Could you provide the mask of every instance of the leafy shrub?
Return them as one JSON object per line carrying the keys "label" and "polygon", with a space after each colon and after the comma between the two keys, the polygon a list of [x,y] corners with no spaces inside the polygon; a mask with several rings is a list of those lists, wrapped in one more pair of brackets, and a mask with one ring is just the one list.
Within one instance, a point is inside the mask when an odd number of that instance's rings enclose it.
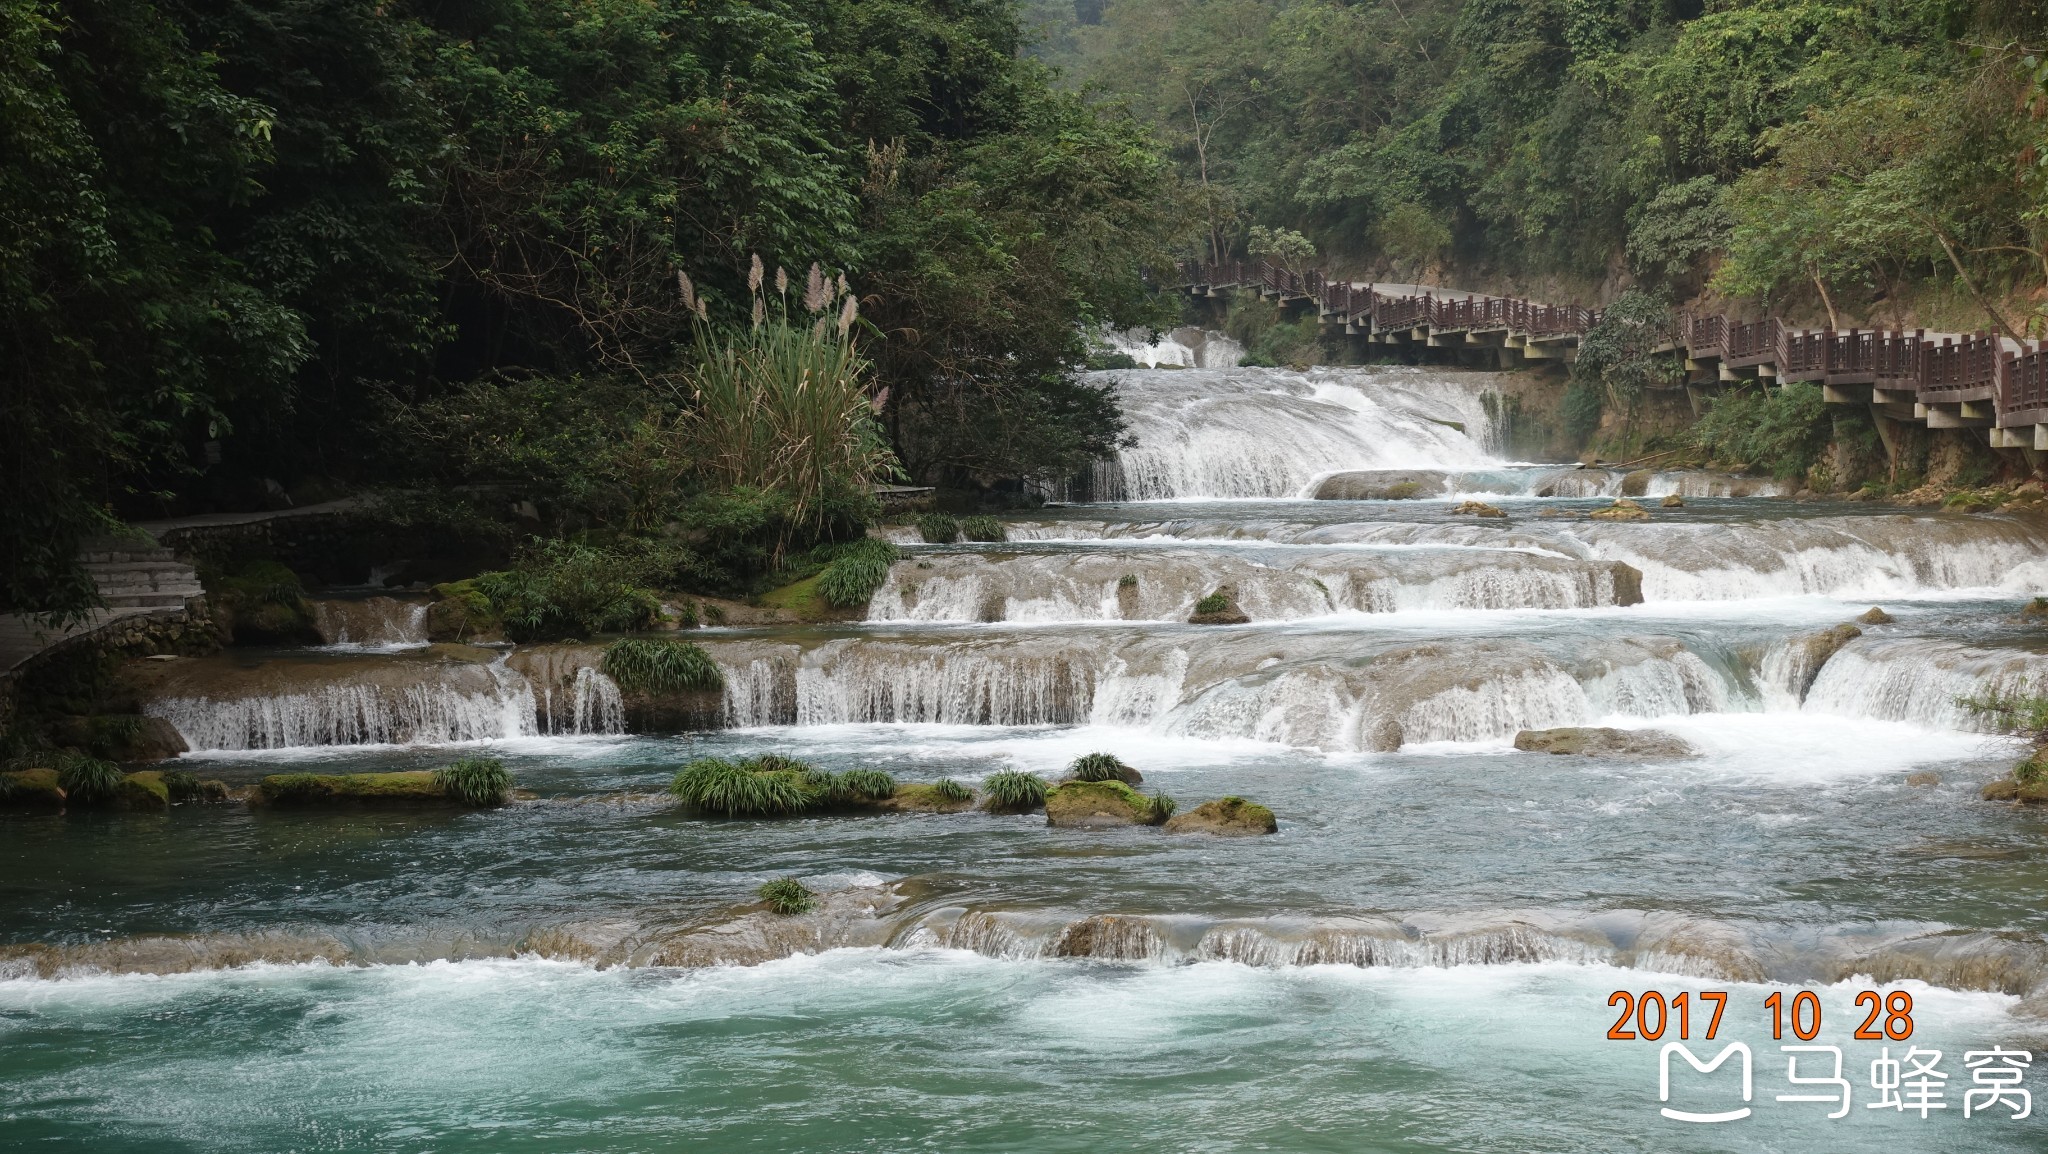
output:
{"label": "leafy shrub", "polygon": [[64,790],[68,800],[85,804],[96,804],[112,800],[118,792],[125,778],[123,771],[114,763],[83,755],[67,755],[58,767],[58,786]]}
{"label": "leafy shrub", "polygon": [[1119,578],[1118,585],[1119,590],[1136,588],[1139,582],[1136,574],[1126,573]]}
{"label": "leafy shrub", "polygon": [[448,795],[471,807],[488,807],[502,805],[509,797],[511,782],[510,775],[497,758],[472,758],[459,760],[448,766],[438,768],[433,771],[435,785]]}
{"label": "leafy shrub", "polygon": [[954,779],[947,777],[934,782],[931,788],[936,795],[948,801],[965,801],[973,798],[973,790]]}
{"label": "leafy shrub", "polygon": [[759,887],[757,894],[775,913],[785,916],[795,916],[810,912],[816,908],[816,895],[795,878],[785,878],[768,882]]}
{"label": "leafy shrub", "polygon": [[865,538],[845,548],[823,571],[818,586],[820,595],[832,606],[844,609],[864,606],[886,579],[890,567],[901,554],[888,542],[873,538]]}
{"label": "leafy shrub", "polygon": [[783,816],[800,813],[821,801],[821,790],[807,779],[811,768],[787,758],[769,757],[734,762],[719,758],[702,758],[688,764],[673,778],[668,792],[694,808],[730,817]]}
{"label": "leafy shrub", "polygon": [[1049,785],[1043,778],[1028,772],[1010,770],[993,773],[983,783],[983,792],[990,809],[1014,811],[1027,811],[1043,805]]}
{"label": "leafy shrub", "polygon": [[604,550],[576,542],[557,540],[541,542],[524,554],[513,569],[479,575],[473,587],[486,597],[515,641],[553,639],[638,629],[650,624],[660,607],[653,593],[629,580],[633,567]]}
{"label": "leafy shrub", "polygon": [[960,532],[970,542],[999,542],[1007,540],[1007,531],[1002,522],[991,516],[985,515],[979,515],[966,518],[960,522]]}
{"label": "leafy shrub", "polygon": [[701,646],[674,639],[624,638],[608,644],[603,653],[600,670],[624,691],[639,693],[663,693],[699,690],[711,691],[724,688],[722,671]]}
{"label": "leafy shrub", "polygon": [[1220,592],[1214,592],[1200,599],[1195,606],[1195,614],[1214,614],[1226,612],[1229,607],[1229,599]]}
{"label": "leafy shrub", "polygon": [[1134,771],[1113,754],[1100,752],[1083,755],[1069,765],[1070,776],[1075,780],[1087,782],[1118,780],[1127,780],[1136,776]]}
{"label": "leafy shrub", "polygon": [[1716,460],[1746,463],[1753,472],[1761,471],[1780,478],[1803,477],[1825,450],[1832,429],[1821,388],[1810,383],[1793,383],[1777,389],[1729,391],[1713,401],[1692,431],[1693,442]]}
{"label": "leafy shrub", "polygon": [[961,524],[953,516],[943,513],[927,513],[916,518],[915,524],[922,539],[928,544],[949,544],[958,541],[961,535]]}

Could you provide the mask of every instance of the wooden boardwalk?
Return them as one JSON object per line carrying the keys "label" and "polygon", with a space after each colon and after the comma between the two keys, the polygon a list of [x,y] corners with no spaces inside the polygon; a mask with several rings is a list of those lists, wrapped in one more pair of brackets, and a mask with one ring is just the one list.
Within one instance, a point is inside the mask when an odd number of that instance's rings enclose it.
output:
{"label": "wooden boardwalk", "polygon": [[[1795,328],[1775,317],[1747,322],[1726,316],[1684,316],[1669,337],[1667,349],[1683,356],[1689,386],[1752,381],[1770,385],[1817,382],[1829,404],[1869,405],[1880,415],[1933,428],[1979,428],[1991,448],[2048,452],[2048,343],[2011,341],[1993,335],[1869,330],[1832,331]],[[1465,350],[1493,349],[1502,368],[1526,361],[1573,361],[1582,336],[1602,319],[1599,310],[1410,285],[1379,286],[1329,278],[1319,271],[1296,273],[1263,261],[1184,265],[1181,287],[1197,296],[1252,291],[1295,307],[1315,307],[1324,325],[1372,342]]]}

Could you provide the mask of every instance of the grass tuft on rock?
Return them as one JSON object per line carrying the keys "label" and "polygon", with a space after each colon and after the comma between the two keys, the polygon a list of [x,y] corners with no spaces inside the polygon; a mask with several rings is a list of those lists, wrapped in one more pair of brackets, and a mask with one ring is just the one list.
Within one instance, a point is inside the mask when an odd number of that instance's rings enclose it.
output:
{"label": "grass tuft on rock", "polygon": [[64,791],[68,801],[87,805],[111,803],[118,794],[126,776],[118,766],[110,762],[84,755],[66,755],[58,767],[58,784]]}
{"label": "grass tuft on rock", "polygon": [[1128,783],[1143,779],[1136,771],[1111,753],[1097,752],[1081,756],[1069,765],[1069,774],[1074,780],[1089,782],[1116,780]]}
{"label": "grass tuft on rock", "polygon": [[168,770],[161,773],[161,780],[167,791],[170,801],[177,803],[199,800],[204,794],[204,789],[196,776],[189,772],[180,770]]}
{"label": "grass tuft on rock", "polygon": [[736,762],[721,758],[701,758],[686,765],[672,780],[668,792],[694,808],[727,817],[778,817],[799,813],[817,804],[825,793],[812,781],[813,767],[776,755]]}
{"label": "grass tuft on rock", "polygon": [[949,544],[957,542],[960,538],[962,527],[960,522],[950,515],[942,513],[927,513],[916,518],[915,525],[923,541],[929,544]]}
{"label": "grass tuft on rock", "polygon": [[497,758],[469,758],[433,770],[434,782],[451,798],[471,807],[490,807],[502,805],[510,798],[511,776]]}
{"label": "grass tuft on rock", "polygon": [[986,805],[991,811],[1026,812],[1042,806],[1050,786],[1043,778],[1028,772],[1009,770],[990,775],[983,783],[982,788]]}
{"label": "grass tuft on rock", "polygon": [[831,607],[849,609],[865,606],[874,593],[887,579],[889,568],[901,555],[891,543],[874,538],[866,538],[844,549],[820,574],[818,593]]}
{"label": "grass tuft on rock", "polygon": [[931,789],[934,794],[948,801],[958,802],[970,800],[973,796],[973,790],[954,779],[949,777],[940,779],[932,784]]}
{"label": "grass tuft on rock", "polygon": [[624,691],[632,693],[663,693],[722,690],[724,686],[722,671],[702,647],[693,643],[669,638],[623,638],[607,645],[601,658],[601,671]]}
{"label": "grass tuft on rock", "polygon": [[960,523],[961,533],[967,541],[986,543],[1007,541],[1007,532],[1003,523],[989,515],[977,515],[963,519]]}
{"label": "grass tuft on rock", "polygon": [[768,882],[759,887],[757,894],[775,913],[785,916],[795,916],[810,912],[817,907],[816,894],[794,878],[785,878]]}
{"label": "grass tuft on rock", "polygon": [[890,774],[877,770],[850,770],[835,776],[835,794],[847,800],[860,801],[881,801],[893,796],[897,784]]}
{"label": "grass tuft on rock", "polygon": [[1197,601],[1194,611],[1197,615],[1219,614],[1227,611],[1230,605],[1229,600],[1225,595],[1219,592],[1214,592]]}
{"label": "grass tuft on rock", "polygon": [[1152,819],[1155,824],[1162,824],[1178,810],[1178,802],[1169,795],[1159,791],[1149,797]]}

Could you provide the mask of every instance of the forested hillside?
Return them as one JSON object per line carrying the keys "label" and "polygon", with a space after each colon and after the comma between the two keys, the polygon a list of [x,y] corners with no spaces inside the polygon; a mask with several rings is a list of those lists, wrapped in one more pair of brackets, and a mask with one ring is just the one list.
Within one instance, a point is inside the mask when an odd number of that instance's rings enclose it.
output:
{"label": "forested hillside", "polygon": [[1923,324],[2043,335],[2041,289],[2048,260],[2043,46],[2048,46],[2048,7],[2035,0],[1079,0],[1034,0],[1041,54],[1101,93],[1124,99],[1148,121],[1199,190],[1210,252],[1241,255],[1254,225],[1299,229],[1334,266],[1384,280],[1421,280],[1590,301],[1634,284],[1686,299],[1702,292],[1827,323]]}
{"label": "forested hillside", "polygon": [[[0,503],[0,608],[77,609],[91,594],[71,560],[80,539],[128,518],[311,502],[346,491],[397,490],[449,517],[526,502],[545,536],[615,535],[667,524],[774,556],[859,523],[864,481],[912,476],[964,485],[1070,469],[1107,447],[1120,428],[1110,399],[1072,379],[1089,326],[1156,319],[1140,270],[1172,255],[1177,181],[1140,124],[1060,90],[1020,51],[1020,26],[1009,0],[182,0],[3,0],[0,15],[0,363],[7,366],[0,436],[7,499]],[[719,361],[768,457],[747,467],[711,464],[701,447],[718,433],[705,399]],[[774,387],[800,381],[813,337],[852,349],[832,411],[806,412],[786,389],[769,435]],[[799,478],[799,420],[824,421],[860,469]],[[844,339],[809,315],[805,281],[815,262],[836,310],[846,288],[857,301]],[[686,552],[669,556],[669,580],[740,581],[743,573]]]}

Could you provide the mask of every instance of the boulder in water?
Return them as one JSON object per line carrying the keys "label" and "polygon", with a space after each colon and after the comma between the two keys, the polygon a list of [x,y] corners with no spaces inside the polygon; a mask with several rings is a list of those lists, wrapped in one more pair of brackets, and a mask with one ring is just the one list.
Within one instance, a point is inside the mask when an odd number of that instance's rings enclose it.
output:
{"label": "boulder in water", "polygon": [[1645,496],[1649,485],[1654,475],[1650,469],[1640,469],[1625,474],[1621,483],[1621,494],[1627,497],[1638,497]]}
{"label": "boulder in water", "polygon": [[1508,515],[1497,507],[1487,503],[1475,500],[1466,500],[1455,507],[1450,511],[1455,515],[1465,515],[1494,518],[1504,518]]}
{"label": "boulder in water", "polygon": [[159,812],[168,810],[170,806],[169,790],[160,771],[142,771],[125,776],[113,799],[114,808],[142,812]]}
{"label": "boulder in water", "polygon": [[1049,826],[1073,828],[1091,828],[1159,824],[1166,819],[1151,799],[1118,780],[1089,782],[1065,781],[1047,792],[1045,804]]}
{"label": "boulder in water", "polygon": [[1226,796],[1202,804],[1189,811],[1176,814],[1165,823],[1164,831],[1171,834],[1198,833],[1219,836],[1255,836],[1277,833],[1277,821],[1269,808],[1236,796]]}
{"label": "boulder in water", "polygon": [[1860,623],[1870,625],[1884,625],[1894,623],[1894,618],[1880,607],[1872,607],[1856,619]]}
{"label": "boulder in water", "polygon": [[0,809],[54,812],[64,809],[66,797],[64,790],[59,786],[57,770],[50,768],[32,768],[0,773]]}
{"label": "boulder in water", "polygon": [[329,775],[302,773],[268,775],[259,782],[252,802],[282,808],[435,807],[461,804],[445,792],[431,770]]}
{"label": "boulder in water", "polygon": [[1913,787],[1931,787],[1939,785],[1942,779],[1940,774],[1929,771],[1910,773],[1906,779],[1906,785]]}
{"label": "boulder in water", "polygon": [[2005,777],[1987,783],[1980,792],[1980,799],[1990,801],[2017,801],[2019,789],[2019,783],[2011,777]]}
{"label": "boulder in water", "polygon": [[1613,604],[1619,607],[1631,606],[1641,604],[1644,599],[1642,591],[1642,573],[1634,567],[1622,562],[1613,562],[1610,568],[1613,585]]}
{"label": "boulder in water", "polygon": [[1630,730],[1589,727],[1567,727],[1542,730],[1522,730],[1515,738],[1515,748],[1522,751],[1609,758],[1674,759],[1693,756],[1695,752],[1687,743],[1673,735],[1655,730]]}
{"label": "boulder in water", "polygon": [[1334,473],[1320,481],[1312,497],[1319,500],[1399,500],[1441,496],[1448,490],[1448,483],[1444,473],[1404,470],[1365,470]]}
{"label": "boulder in water", "polygon": [[1686,503],[1679,494],[1673,493],[1663,497],[1659,505],[1664,508],[1673,508],[1684,507]]}
{"label": "boulder in water", "polygon": [[1592,519],[1615,521],[1646,521],[1650,519],[1649,514],[1636,502],[1626,497],[1616,498],[1611,506],[1590,512],[1587,516]]}
{"label": "boulder in water", "polygon": [[2022,607],[2019,617],[2022,622],[2032,624],[2048,623],[2048,597],[2035,597]]}

